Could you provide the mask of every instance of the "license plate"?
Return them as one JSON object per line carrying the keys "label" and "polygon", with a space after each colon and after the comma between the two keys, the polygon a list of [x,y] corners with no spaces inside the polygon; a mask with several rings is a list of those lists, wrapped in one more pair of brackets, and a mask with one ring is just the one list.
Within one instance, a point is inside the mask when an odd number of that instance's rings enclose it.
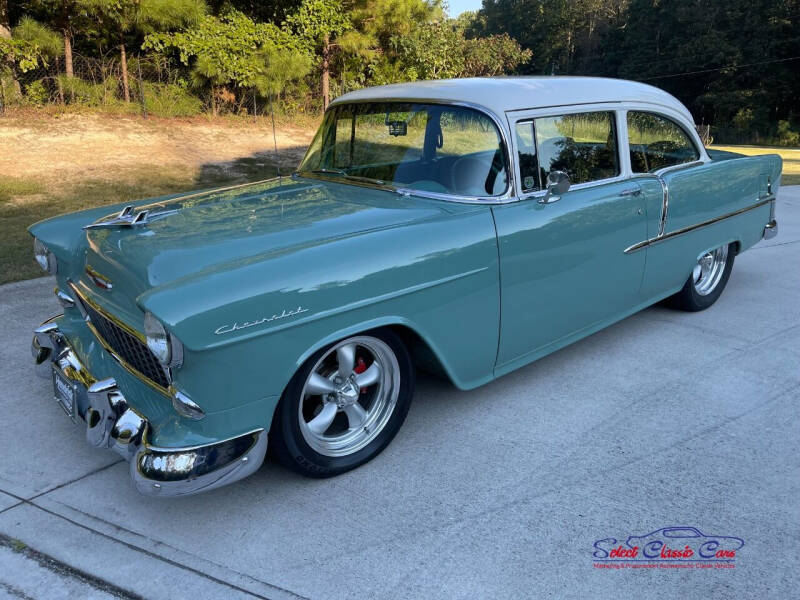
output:
{"label": "license plate", "polygon": [[53,372],[54,395],[55,399],[64,410],[70,418],[74,418],[75,406],[75,395],[76,397],[75,385],[57,370],[54,367]]}

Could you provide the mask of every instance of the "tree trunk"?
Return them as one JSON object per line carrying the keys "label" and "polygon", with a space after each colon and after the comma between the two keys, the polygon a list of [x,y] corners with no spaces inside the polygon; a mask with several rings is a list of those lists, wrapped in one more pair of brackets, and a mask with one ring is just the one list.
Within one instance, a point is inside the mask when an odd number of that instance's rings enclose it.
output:
{"label": "tree trunk", "polygon": [[121,43],[120,47],[121,65],[122,80],[123,90],[123,94],[125,102],[130,102],[130,94],[128,74],[128,70],[126,52],[125,45]]}
{"label": "tree trunk", "polygon": [[56,62],[56,78],[59,102],[64,105],[64,92],[61,78],[59,77],[60,73],[60,57],[56,56],[55,60]]}
{"label": "tree trunk", "polygon": [[73,65],[73,59],[71,37],[68,29],[63,30],[64,47],[65,69],[66,77],[71,78],[74,76]]}
{"label": "tree trunk", "polygon": [[212,114],[214,117],[218,117],[218,112],[216,100],[217,92],[217,87],[212,85],[211,96]]}
{"label": "tree trunk", "polygon": [[323,39],[322,58],[322,77],[321,81],[323,102],[323,110],[327,109],[330,99],[330,82],[329,84],[330,74],[329,62],[330,54],[330,40],[328,35],[326,34]]}

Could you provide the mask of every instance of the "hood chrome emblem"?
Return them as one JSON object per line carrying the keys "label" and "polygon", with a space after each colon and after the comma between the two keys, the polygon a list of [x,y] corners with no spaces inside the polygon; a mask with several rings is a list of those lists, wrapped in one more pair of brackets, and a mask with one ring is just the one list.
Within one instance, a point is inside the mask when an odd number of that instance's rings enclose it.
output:
{"label": "hood chrome emblem", "polygon": [[177,213],[178,209],[157,212],[153,212],[149,210],[143,210],[134,214],[134,209],[133,205],[128,205],[121,210],[116,216],[110,217],[105,217],[93,223],[84,226],[83,229],[111,228],[116,227],[133,227],[146,225],[152,220]]}
{"label": "hood chrome emblem", "polygon": [[255,326],[277,320],[287,318],[310,310],[299,306],[295,309],[289,310],[284,309],[281,314],[274,314],[268,317],[264,317],[251,322],[245,322],[241,323],[235,322],[231,325],[224,325],[217,328],[214,332],[215,335],[220,335]]}
{"label": "hood chrome emblem", "polygon": [[85,267],[85,271],[90,280],[94,283],[96,287],[106,290],[111,290],[113,286],[111,280],[104,276],[88,265]]}

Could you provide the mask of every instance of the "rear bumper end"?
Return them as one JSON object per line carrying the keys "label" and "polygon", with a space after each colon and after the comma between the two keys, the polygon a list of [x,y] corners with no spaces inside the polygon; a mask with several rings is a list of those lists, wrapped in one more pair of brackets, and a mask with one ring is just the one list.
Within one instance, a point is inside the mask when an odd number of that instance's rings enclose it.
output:
{"label": "rear bumper end", "polygon": [[156,447],[148,442],[149,423],[145,417],[129,406],[122,392],[113,378],[97,381],[83,365],[56,323],[52,319],[35,330],[31,348],[38,376],[53,380],[55,385],[71,387],[72,408],[65,406],[63,399],[60,403],[75,422],[80,418],[85,422],[87,442],[96,447],[113,449],[130,463],[130,474],[136,489],[143,494],[165,496],[183,496],[210,490],[244,478],[256,471],[264,461],[267,447],[267,432],[263,429],[257,429],[239,436],[205,445],[174,448]]}
{"label": "rear bumper end", "polygon": [[773,238],[777,235],[778,231],[778,225],[776,219],[771,219],[766,225],[763,232],[763,239],[767,240]]}

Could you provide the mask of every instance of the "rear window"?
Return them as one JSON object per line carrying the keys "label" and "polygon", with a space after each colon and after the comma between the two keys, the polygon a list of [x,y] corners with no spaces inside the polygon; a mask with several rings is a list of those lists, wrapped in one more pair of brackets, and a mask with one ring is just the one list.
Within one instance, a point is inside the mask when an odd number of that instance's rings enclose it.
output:
{"label": "rear window", "polygon": [[627,116],[627,122],[632,170],[636,173],[644,173],[656,171],[663,168],[696,161],[699,157],[699,152],[690,138],[680,126],[666,117],[646,112],[630,111]]}

